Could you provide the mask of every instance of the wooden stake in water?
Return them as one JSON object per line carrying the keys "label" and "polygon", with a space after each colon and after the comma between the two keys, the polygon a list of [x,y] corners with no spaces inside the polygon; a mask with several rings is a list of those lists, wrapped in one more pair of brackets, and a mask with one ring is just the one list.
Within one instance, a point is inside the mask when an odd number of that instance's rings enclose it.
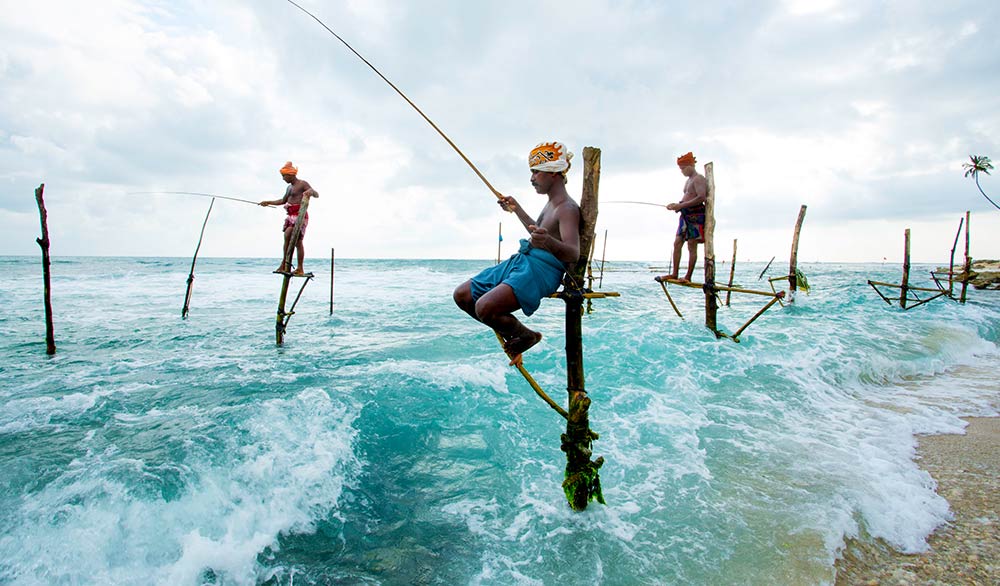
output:
{"label": "wooden stake in water", "polygon": [[904,232],[904,256],[902,280],[901,284],[900,307],[905,310],[908,293],[908,282],[910,266],[910,229],[906,228]]}
{"label": "wooden stake in water", "polygon": [[964,225],[965,218],[961,218],[959,226],[955,236],[951,252],[948,275],[949,275],[949,284],[948,293],[949,297],[953,298],[954,270],[954,258],[957,247],[958,241],[961,235],[962,229]]}
{"label": "wooden stake in water", "polygon": [[53,355],[57,352],[54,340],[54,331],[50,288],[51,284],[50,273],[50,262],[49,249],[50,243],[47,225],[47,213],[43,199],[44,183],[35,189],[35,198],[39,209],[42,237],[35,240],[40,247],[42,252],[44,296],[44,304],[46,327],[46,355]]}
{"label": "wooden stake in water", "polygon": [[214,196],[211,201],[202,226],[199,238],[193,258],[192,263],[187,281],[186,295],[182,309],[182,319],[186,319],[189,310],[189,306],[193,290],[194,274],[195,265],[209,217],[215,202]]}
{"label": "wooden stake in water", "polygon": [[605,230],[604,237],[604,241],[602,251],[602,258],[600,267],[600,271],[598,283],[598,289],[602,288],[603,280],[603,274],[604,270],[606,253],[606,249],[608,230]]}
{"label": "wooden stake in water", "polygon": [[585,146],[583,153],[584,163],[583,193],[581,197],[580,258],[570,270],[567,282],[575,283],[574,287],[565,287],[561,296],[566,304],[566,335],[568,412],[566,432],[562,437],[562,449],[566,454],[567,461],[564,475],[563,490],[572,509],[579,511],[584,510],[592,499],[604,503],[598,472],[605,460],[600,457],[592,462],[592,441],[598,437],[589,427],[589,408],[591,401],[585,389],[582,338],[582,325],[583,293],[581,286],[589,260],[589,252],[592,246],[598,211],[598,190],[600,174],[600,149]]}
{"label": "wooden stake in water", "polygon": [[713,163],[709,162],[704,167],[707,184],[707,189],[705,225],[705,255],[704,268],[705,276],[704,285],[706,316],[706,325],[718,338],[720,334],[717,327],[717,303],[715,285],[715,264],[714,237],[715,219],[714,215],[715,197],[715,186],[713,168]]}
{"label": "wooden stake in water", "polygon": [[969,211],[967,210],[965,220],[965,262],[963,270],[963,274],[962,287],[960,297],[960,302],[965,304],[968,284],[970,279],[972,260],[970,253],[970,223],[971,219]]}
{"label": "wooden stake in water", "polygon": [[[737,239],[734,239],[733,244],[733,256],[730,270],[730,274],[728,283],[728,287],[732,288],[734,280],[735,266],[737,259]],[[728,307],[730,306],[731,291],[727,289],[725,305]]]}
{"label": "wooden stake in water", "polygon": [[[283,344],[283,338],[289,319],[294,313],[294,307],[300,297],[305,286],[312,277],[312,273],[307,273],[305,280],[290,309],[286,314],[285,307],[287,295],[290,282],[293,276],[292,272],[289,270],[283,274],[283,278],[276,318],[276,344],[280,346]],[[296,248],[311,197],[306,191],[303,196],[297,218],[287,248],[284,252],[283,259],[283,265],[290,270],[293,252]]]}
{"label": "wooden stake in water", "polygon": [[800,232],[806,212],[807,206],[802,205],[798,216],[793,235],[792,245],[789,270],[789,295],[785,302],[789,303],[793,303],[795,299],[795,293],[797,289],[797,256]]}

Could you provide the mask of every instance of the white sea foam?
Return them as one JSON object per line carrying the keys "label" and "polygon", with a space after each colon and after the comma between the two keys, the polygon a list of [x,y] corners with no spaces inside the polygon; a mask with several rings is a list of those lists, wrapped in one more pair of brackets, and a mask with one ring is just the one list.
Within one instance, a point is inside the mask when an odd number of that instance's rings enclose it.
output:
{"label": "white sea foam", "polygon": [[207,569],[233,583],[254,583],[257,570],[256,556],[268,547],[273,547],[282,532],[310,531],[315,520],[334,513],[344,484],[357,472],[359,463],[352,452],[356,406],[334,404],[324,390],[306,389],[293,398],[265,401],[238,425],[238,434],[226,441],[228,453],[221,466],[205,461],[190,461],[185,476],[193,480],[172,500],[150,499],[137,492],[134,483],[115,482],[111,477],[131,478],[136,475],[115,470],[143,468],[145,463],[116,456],[113,450],[78,460],[58,479],[13,512],[21,519],[17,529],[1,538],[9,576],[16,576],[19,583],[45,583],[51,580],[77,582],[137,584],[195,584]]}

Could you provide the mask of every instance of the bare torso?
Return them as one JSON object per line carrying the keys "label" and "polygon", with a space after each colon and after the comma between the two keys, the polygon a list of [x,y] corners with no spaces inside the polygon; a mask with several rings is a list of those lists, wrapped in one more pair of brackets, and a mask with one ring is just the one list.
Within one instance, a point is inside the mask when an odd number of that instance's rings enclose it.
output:
{"label": "bare torso", "polygon": [[308,190],[312,188],[309,183],[303,180],[296,179],[293,183],[289,184],[284,198],[283,199],[283,203],[294,205],[300,204],[303,198],[303,194]]}
{"label": "bare torso", "polygon": [[683,196],[679,206],[683,207],[687,204],[703,195],[707,192],[707,183],[705,177],[696,173],[688,178],[683,189]]}

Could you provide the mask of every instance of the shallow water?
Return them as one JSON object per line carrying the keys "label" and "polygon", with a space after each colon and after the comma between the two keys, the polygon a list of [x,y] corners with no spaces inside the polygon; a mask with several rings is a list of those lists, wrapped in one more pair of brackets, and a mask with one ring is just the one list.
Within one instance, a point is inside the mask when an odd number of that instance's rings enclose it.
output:
{"label": "shallow water", "polygon": [[[960,431],[964,415],[997,415],[1000,324],[1000,293],[972,291],[966,305],[940,299],[907,312],[885,304],[864,281],[899,282],[898,265],[803,264],[813,290],[793,306],[772,308],[743,334],[740,344],[715,339],[703,326],[703,295],[695,289],[670,289],[687,319],[676,318],[644,263],[615,263],[604,276],[602,289],[622,292],[619,299],[597,300],[584,321],[584,343],[592,427],[602,435],[593,451],[607,460],[601,474],[606,502],[576,514],[567,507],[560,487],[565,459],[558,446],[563,420],[538,399],[506,360],[491,332],[453,307],[450,291],[487,261],[337,260],[335,311],[329,315],[329,269],[318,260],[281,348],[274,347],[273,323],[280,282],[269,259],[199,259],[189,320],[180,320],[189,258],[56,258],[52,264],[57,355],[46,358],[39,259],[0,256],[3,296],[0,413],[0,578],[2,583],[235,584],[816,584],[832,582],[834,559],[846,538],[863,530],[906,551],[921,550],[930,531],[949,517],[948,504],[933,492],[933,480],[914,463],[914,434]],[[549,299],[527,322],[546,338],[526,355],[526,366],[553,398],[565,402],[563,302]],[[734,331],[767,300],[738,294],[718,316],[723,329]],[[738,264],[736,282],[760,290],[762,263]],[[919,266],[910,281],[921,281],[930,267]]]}

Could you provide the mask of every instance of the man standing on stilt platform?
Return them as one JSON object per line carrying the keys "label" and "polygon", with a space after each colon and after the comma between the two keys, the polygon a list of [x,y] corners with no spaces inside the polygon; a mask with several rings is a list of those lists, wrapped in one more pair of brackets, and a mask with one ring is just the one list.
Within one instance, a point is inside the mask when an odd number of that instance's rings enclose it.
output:
{"label": "man standing on stilt platform", "polygon": [[[698,173],[695,167],[696,160],[690,151],[676,160],[681,172],[687,179],[683,189],[683,196],[680,202],[668,204],[666,208],[681,213],[674,243],[672,273],[654,278],[658,281],[670,279],[686,282],[691,281],[697,260],[697,244],[706,242],[704,231],[706,210],[705,203],[708,193],[706,178]],[[687,272],[683,279],[678,279],[683,243],[687,242],[689,257]]]}
{"label": "man standing on stilt platform", "polygon": [[[261,201],[258,205],[266,207],[272,205],[284,205],[287,213],[282,229],[284,236],[284,245],[282,253],[282,263],[274,273],[286,273],[290,271],[290,248],[292,235],[303,197],[307,195],[312,198],[319,197],[319,193],[312,189],[309,183],[297,177],[298,169],[289,160],[280,170],[282,178],[288,185],[284,197],[278,200],[270,200]],[[301,225],[298,238],[295,244],[297,252],[297,266],[293,274],[299,276],[304,276],[304,238],[309,215],[307,211]]]}
{"label": "man standing on stilt platform", "polygon": [[539,307],[541,299],[557,291],[565,271],[565,263],[579,260],[579,242],[580,208],[567,194],[565,186],[572,156],[560,142],[538,144],[529,154],[530,181],[536,192],[547,196],[548,201],[537,219],[532,219],[513,197],[501,197],[498,202],[502,209],[515,214],[528,232],[530,238],[520,240],[520,250],[507,260],[484,270],[455,289],[453,296],[456,304],[469,315],[495,330],[504,340],[504,349],[511,359],[511,364],[520,364],[521,354],[542,340],[542,334],[528,328],[511,314],[520,308],[528,317]]}

